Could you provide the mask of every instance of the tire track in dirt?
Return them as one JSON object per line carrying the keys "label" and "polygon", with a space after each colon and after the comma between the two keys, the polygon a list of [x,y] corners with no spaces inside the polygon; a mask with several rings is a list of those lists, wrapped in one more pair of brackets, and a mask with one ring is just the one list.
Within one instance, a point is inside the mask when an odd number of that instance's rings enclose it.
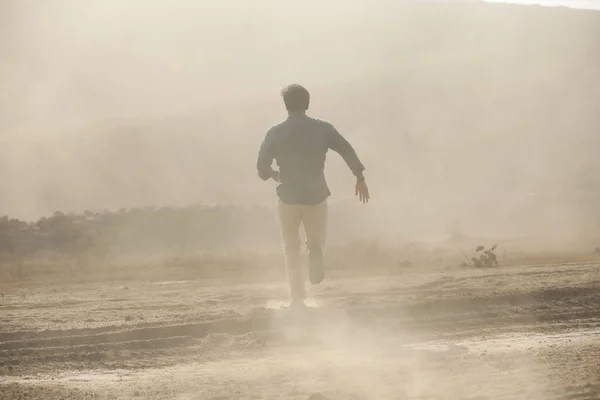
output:
{"label": "tire track in dirt", "polygon": [[255,331],[266,330],[269,326],[269,318],[261,318],[237,319],[226,319],[210,322],[182,324],[164,326],[136,328],[117,332],[104,332],[95,334],[62,336],[47,338],[5,341],[0,343],[0,351],[20,349],[69,347],[76,346],[106,344],[123,344],[128,342],[156,340],[179,337],[203,338],[212,333],[223,333],[237,335]]}
{"label": "tire track in dirt", "polygon": [[[113,385],[125,391],[121,398],[132,398],[150,386],[157,392],[145,398],[165,398],[174,393],[201,393],[212,399],[226,386],[244,388],[248,379],[264,379],[262,390],[286,382],[296,391],[299,379],[309,386],[321,381],[323,388],[340,387],[359,393],[351,384],[370,384],[394,386],[401,376],[410,387],[414,379],[438,379],[439,389],[428,383],[418,392],[394,398],[445,398],[454,392],[454,398],[475,399],[494,392],[494,398],[596,399],[600,393],[597,383],[600,329],[600,267],[557,269],[548,268],[477,271],[442,271],[360,281],[334,281],[315,297],[321,299],[320,306],[299,315],[269,307],[273,292],[243,287],[243,296],[233,298],[227,286],[222,292],[207,290],[201,296],[213,298],[222,295],[221,303],[200,304],[196,288],[181,288],[168,293],[174,300],[165,305],[152,290],[136,288],[136,294],[120,309],[99,315],[95,309],[88,315],[104,325],[96,328],[76,324],[88,314],[58,307],[56,313],[18,311],[33,322],[14,323],[14,332],[0,332],[0,375],[16,389],[39,385],[62,385],[66,387],[99,387],[111,399]],[[46,326],[38,319],[45,315],[60,316],[68,329],[36,330],[31,328]],[[18,300],[4,308],[10,312],[21,305]],[[40,295],[32,300],[42,304],[46,298]],[[173,311],[161,313],[164,307],[173,305]],[[324,391],[324,398],[352,398],[329,395]],[[134,315],[132,319],[123,324],[125,315]],[[371,392],[370,398],[386,398]],[[81,386],[74,379],[85,379]],[[0,392],[8,386],[0,384]]]}
{"label": "tire track in dirt", "polygon": [[[232,317],[210,321],[149,326],[145,324],[133,325],[129,328],[117,327],[45,332],[24,332],[25,337],[19,337],[19,332],[4,333],[0,338],[9,340],[0,340],[0,363],[23,356],[47,359],[61,359],[66,354],[91,354],[90,358],[97,357],[96,353],[114,350],[149,350],[192,346],[213,333],[235,336],[268,331],[275,335],[285,336],[284,330],[296,323],[309,327],[326,329],[341,322],[355,326],[368,326],[390,332],[428,332],[434,336],[479,335],[489,332],[511,331],[559,330],[600,326],[600,310],[595,306],[600,300],[600,293],[595,287],[554,289],[538,292],[505,294],[494,296],[443,299],[417,302],[411,304],[374,307],[370,306],[330,309],[312,309],[306,317],[295,321],[287,312],[271,310],[257,310],[249,317]],[[573,311],[573,303],[583,304],[578,311]],[[509,306],[516,306],[512,311]]]}
{"label": "tire track in dirt", "polygon": [[[456,272],[436,274],[433,280],[426,274],[417,276],[415,283],[398,280],[385,282],[384,290],[373,290],[378,286],[355,286],[356,293],[348,293],[346,286],[324,297],[324,307],[309,310],[303,317],[294,316],[287,311],[257,308],[246,315],[227,309],[210,311],[210,316],[195,318],[185,312],[178,318],[156,322],[148,322],[55,330],[26,330],[0,333],[0,366],[72,361],[96,362],[126,357],[142,359],[158,351],[162,355],[174,350],[196,347],[204,351],[206,343],[227,352],[248,346],[253,339],[260,341],[266,337],[278,343],[286,343],[288,331],[296,326],[301,327],[308,340],[319,340],[320,333],[343,326],[347,336],[366,330],[381,332],[392,336],[413,334],[426,340],[459,340],[471,337],[491,336],[502,333],[552,333],[600,327],[600,281],[597,274],[598,265],[557,270],[537,267],[535,271],[512,269],[510,276],[501,270]],[[530,276],[534,271],[537,282],[549,279],[550,283],[535,287],[520,283],[521,275]],[[222,335],[228,339],[214,341],[205,339],[215,335]],[[566,276],[574,282],[562,287],[560,281]],[[575,279],[576,274],[587,274],[585,279]],[[157,305],[150,300],[144,303],[153,308]],[[7,309],[19,308],[17,303]],[[248,340],[247,334],[256,335]],[[506,287],[497,283],[509,283]]]}

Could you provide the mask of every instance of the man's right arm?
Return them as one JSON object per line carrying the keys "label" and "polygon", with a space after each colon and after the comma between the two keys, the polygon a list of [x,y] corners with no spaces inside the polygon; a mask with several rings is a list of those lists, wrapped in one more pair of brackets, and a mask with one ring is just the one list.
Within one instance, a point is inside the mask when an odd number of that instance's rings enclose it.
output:
{"label": "man's right arm", "polygon": [[356,178],[362,178],[362,174],[365,169],[351,144],[341,135],[333,125],[329,125],[328,134],[328,144],[329,148],[337,152],[344,160]]}
{"label": "man's right arm", "polygon": [[328,144],[329,148],[339,153],[342,157],[354,175],[358,179],[355,188],[355,195],[358,196],[360,202],[367,203],[370,199],[369,191],[363,175],[364,167],[350,143],[330,124],[328,132],[329,135],[328,140]]}

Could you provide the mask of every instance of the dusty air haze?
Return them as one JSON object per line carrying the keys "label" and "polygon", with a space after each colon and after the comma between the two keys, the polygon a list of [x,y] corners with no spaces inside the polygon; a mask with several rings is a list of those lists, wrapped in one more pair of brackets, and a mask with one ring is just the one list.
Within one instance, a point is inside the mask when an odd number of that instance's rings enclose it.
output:
{"label": "dusty air haze", "polygon": [[[300,399],[304,400],[473,399],[592,400],[600,397],[600,247],[600,11],[468,1],[335,0],[280,0],[0,0],[0,399]],[[324,282],[307,286],[307,308],[297,314],[287,308],[288,288],[276,208],[275,183],[257,177],[257,152],[268,128],[287,116],[279,91],[291,82],[304,85],[311,93],[309,115],[330,121],[352,143],[364,165],[372,201],[363,206],[354,195],[355,179],[337,153],[328,154],[326,173],[331,192]]]}
{"label": "dusty air haze", "polygon": [[[558,222],[570,233],[577,233],[589,219],[578,214],[597,190],[597,136],[599,19],[598,12],[491,4],[377,1],[289,3],[263,0],[255,2],[233,1],[56,1],[50,2],[6,1],[1,4],[2,95],[2,177],[4,190],[0,202],[3,214],[30,220],[58,211],[75,211],[202,203],[272,204],[274,187],[257,183],[254,163],[258,145],[268,127],[286,116],[277,92],[290,81],[305,84],[313,95],[311,114],[332,121],[354,143],[366,166],[378,212],[407,231],[423,229],[434,232],[457,221],[472,230],[489,215],[499,231],[511,229],[503,221],[518,222],[521,233],[528,217],[548,229]],[[330,155],[328,175],[336,201],[351,199],[353,181],[339,157]],[[543,198],[544,210],[532,205],[532,198]],[[416,221],[401,218],[419,214]]]}

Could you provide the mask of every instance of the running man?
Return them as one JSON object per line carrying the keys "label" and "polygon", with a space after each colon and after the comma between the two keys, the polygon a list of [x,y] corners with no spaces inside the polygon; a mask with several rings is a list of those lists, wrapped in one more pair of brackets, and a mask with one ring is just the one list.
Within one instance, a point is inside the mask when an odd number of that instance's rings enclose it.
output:
{"label": "running man", "polygon": [[[309,276],[311,283],[315,285],[321,283],[324,278],[323,253],[326,240],[327,206],[327,198],[331,195],[324,174],[326,154],[330,148],[340,154],[356,178],[355,194],[363,204],[368,202],[370,197],[363,173],[364,167],[350,143],[330,123],[306,116],[310,101],[309,92],[302,86],[294,84],[284,88],[281,93],[288,115],[287,119],[268,130],[259,150],[257,165],[258,175],[263,180],[272,179],[279,183],[276,191],[279,199],[278,211],[284,245],[285,259],[290,288],[291,306],[303,306],[306,295],[305,290],[305,281],[300,259],[301,244],[300,235],[300,224],[304,226],[309,257]],[[275,170],[271,167],[274,159],[279,169]]]}

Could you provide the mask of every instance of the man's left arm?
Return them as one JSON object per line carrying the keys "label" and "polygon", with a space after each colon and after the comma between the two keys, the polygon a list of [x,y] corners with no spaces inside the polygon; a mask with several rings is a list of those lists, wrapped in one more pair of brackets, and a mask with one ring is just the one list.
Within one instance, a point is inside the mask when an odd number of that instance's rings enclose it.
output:
{"label": "man's left arm", "polygon": [[270,129],[266,135],[260,147],[258,155],[257,164],[257,168],[258,174],[261,179],[265,181],[272,178],[278,182],[278,173],[272,168],[272,164],[274,159],[273,144],[273,133]]}

